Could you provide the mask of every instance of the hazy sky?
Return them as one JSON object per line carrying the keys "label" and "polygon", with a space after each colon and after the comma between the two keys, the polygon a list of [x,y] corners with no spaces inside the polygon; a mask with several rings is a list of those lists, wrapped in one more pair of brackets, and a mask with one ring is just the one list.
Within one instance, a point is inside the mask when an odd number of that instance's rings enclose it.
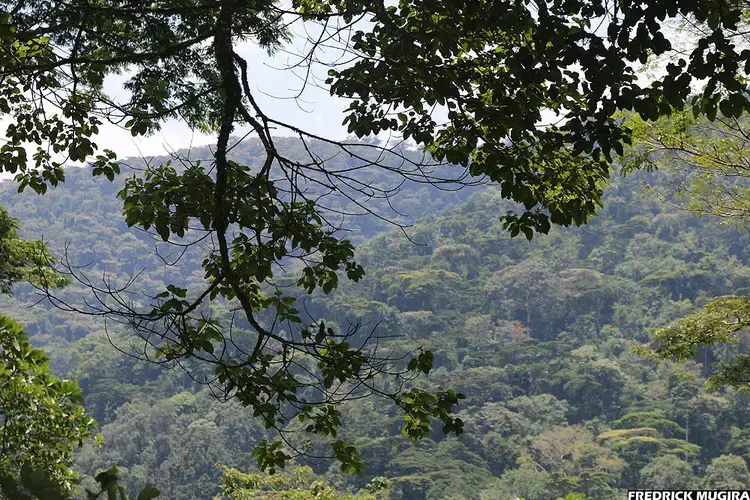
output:
{"label": "hazy sky", "polygon": [[[250,42],[238,46],[238,52],[248,61],[250,82],[255,97],[262,109],[271,117],[297,126],[311,133],[335,139],[341,139],[347,135],[345,127],[341,123],[344,117],[343,112],[348,101],[330,96],[328,91],[309,85],[299,99],[293,99],[302,86],[302,79],[292,71],[284,67],[299,60],[292,55],[281,51],[271,58],[261,49]],[[173,120],[163,124],[162,130],[153,136],[133,138],[128,131],[113,125],[104,125],[95,141],[101,149],[107,148],[115,151],[120,157],[163,155],[170,150],[211,144],[215,143],[216,137],[193,132],[183,123]],[[121,86],[127,77],[123,76],[112,76],[105,81],[105,89],[109,95],[119,100],[127,100],[128,96]],[[293,27],[297,35],[288,50],[294,53],[303,47],[308,34],[298,32],[304,27],[298,24]],[[326,68],[320,66],[313,69],[321,81],[325,79]],[[275,135],[289,135],[289,131],[275,130]],[[551,114],[544,119],[550,122],[557,121]],[[241,135],[245,132],[238,128],[234,134]],[[328,57],[336,57],[329,50]],[[0,179],[9,176],[0,173]],[[310,25],[305,23],[304,28],[309,29]]]}
{"label": "hazy sky", "polygon": [[[237,51],[248,61],[250,82],[255,97],[262,109],[273,118],[293,124],[309,132],[333,138],[342,138],[346,136],[346,130],[341,124],[344,117],[343,112],[347,105],[345,100],[333,97],[326,91],[309,85],[298,101],[293,98],[302,86],[301,78],[283,67],[293,61],[293,56],[280,52],[270,58],[263,50],[252,44],[242,44]],[[215,137],[193,132],[183,123],[173,120],[164,124],[160,132],[152,136],[135,138],[127,131],[112,125],[104,126],[97,141],[100,147],[114,150],[122,158],[142,154],[146,156],[165,154],[168,149],[177,149],[215,143]],[[113,96],[126,96],[121,86],[126,77],[110,77],[105,83],[106,92]],[[321,79],[325,73],[321,67],[315,71]],[[289,135],[289,133],[279,130],[277,135]],[[242,129],[236,129],[235,134],[242,135]]]}

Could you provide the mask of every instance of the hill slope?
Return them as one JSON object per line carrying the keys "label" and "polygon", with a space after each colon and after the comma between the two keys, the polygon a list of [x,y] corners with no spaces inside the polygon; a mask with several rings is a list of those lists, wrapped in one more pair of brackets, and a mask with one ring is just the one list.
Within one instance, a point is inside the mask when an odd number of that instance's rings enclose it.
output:
{"label": "hill slope", "polygon": [[[377,328],[394,352],[425,347],[436,353],[436,367],[426,384],[454,388],[469,396],[461,408],[467,431],[458,439],[445,439],[436,428],[432,439],[414,444],[399,435],[400,417],[372,399],[351,403],[342,410],[348,425],[344,438],[358,442],[368,470],[362,477],[343,476],[325,460],[311,464],[339,486],[357,490],[378,474],[392,479],[391,498],[487,498],[545,500],[571,491],[586,492],[590,499],[619,499],[623,490],[636,487],[702,487],[708,480],[750,484],[745,461],[750,459],[749,397],[734,393],[707,394],[701,386],[713,363],[732,353],[702,350],[695,363],[677,366],[637,359],[628,352],[628,343],[647,341],[649,328],[663,325],[691,310],[710,296],[750,292],[750,237],[744,232],[673,210],[643,195],[643,180],[656,181],[655,173],[638,177],[614,179],[601,214],[584,228],[558,228],[529,242],[508,237],[498,218],[510,207],[492,187],[478,192],[445,193],[422,186],[403,187],[400,210],[423,217],[410,231],[412,242],[373,219],[354,222],[359,232],[359,258],[369,274],[361,284],[346,284],[329,296],[317,294],[304,300],[308,314],[341,324],[355,320]],[[38,345],[44,345],[58,373],[81,380],[87,407],[101,423],[106,445],[102,451],[86,448],[76,458],[81,469],[90,473],[102,463],[123,465],[133,488],[155,481],[170,499],[208,498],[215,493],[220,463],[252,470],[251,449],[267,435],[248,413],[233,403],[221,404],[183,371],[169,371],[135,361],[113,350],[100,322],[44,307],[25,308],[35,299],[31,291],[20,286],[13,299],[1,299],[5,312],[22,320]],[[190,255],[177,266],[168,267],[153,253],[154,243],[147,235],[127,229],[119,215],[118,184],[90,178],[87,172],[70,170],[67,183],[42,197],[15,194],[12,183],[0,183],[0,202],[22,221],[25,237],[45,237],[59,253],[69,239],[76,262],[92,262],[91,273],[130,273],[147,266],[139,285],[147,289],[170,281],[197,279],[199,255]],[[716,471],[734,470],[730,479]],[[114,341],[128,342],[114,330]]]}

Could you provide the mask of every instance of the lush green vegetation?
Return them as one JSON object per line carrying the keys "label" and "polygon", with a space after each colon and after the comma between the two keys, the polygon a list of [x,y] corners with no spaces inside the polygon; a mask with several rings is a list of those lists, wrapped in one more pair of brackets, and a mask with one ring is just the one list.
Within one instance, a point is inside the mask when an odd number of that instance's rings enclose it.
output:
{"label": "lush green vegetation", "polygon": [[[51,490],[53,494],[70,490],[78,475],[70,469],[74,444],[82,447],[84,440],[91,438],[97,424],[82,408],[81,390],[75,381],[58,379],[50,372],[49,361],[44,352],[31,346],[21,325],[6,316],[0,316],[0,421],[0,496],[12,498],[24,499],[29,481],[37,494]],[[58,276],[48,267],[51,257],[41,241],[25,241],[17,236],[17,221],[0,207],[0,293],[8,295],[15,283],[25,280],[31,283],[48,280],[58,285],[64,284],[65,280]]]}
{"label": "lush green vegetation", "polygon": [[[699,348],[692,362],[680,365],[634,356],[628,346],[649,341],[649,328],[665,326],[718,295],[746,293],[750,285],[750,259],[745,231],[673,208],[649,196],[644,184],[666,181],[666,173],[645,173],[613,179],[600,215],[583,228],[556,229],[531,241],[509,237],[499,216],[511,208],[492,187],[476,192],[461,206],[452,194],[431,193],[431,207],[448,209],[417,221],[406,238],[399,232],[381,232],[359,246],[357,258],[369,271],[360,284],[343,284],[330,294],[299,295],[306,314],[339,328],[354,318],[362,321],[357,336],[377,332],[378,349],[397,355],[427,348],[435,354],[428,390],[450,387],[468,396],[458,409],[466,430],[457,438],[445,438],[437,428],[430,438],[415,444],[401,434],[404,416],[370,398],[341,405],[342,439],[357,444],[366,468],[361,476],[345,474],[329,461],[311,459],[310,466],[340,491],[367,493],[368,484],[380,476],[388,479],[387,498],[504,498],[549,499],[580,491],[595,499],[619,498],[617,492],[632,487],[691,487],[749,484],[746,460],[750,460],[748,396],[726,388],[709,394],[703,386],[715,363],[745,349],[745,337],[730,350]],[[217,464],[249,472],[257,466],[252,449],[275,436],[236,401],[220,402],[202,382],[200,364],[169,370],[128,356],[135,343],[121,327],[47,306],[24,307],[35,299],[33,287],[17,286],[15,296],[3,298],[3,308],[24,323],[35,345],[46,348],[55,373],[79,380],[88,412],[100,422],[105,447],[88,446],[76,455],[76,468],[92,476],[104,464],[116,464],[131,492],[156,483],[167,498],[203,498],[219,492],[222,471]],[[111,194],[118,186],[71,169],[68,182],[42,196],[16,193],[12,183],[0,183],[0,202],[22,220],[23,236],[46,239],[54,254],[61,254],[70,241],[72,263],[92,263],[87,275],[132,273],[146,266],[137,286],[156,291],[168,283],[200,279],[198,253],[186,255],[176,267],[166,267],[154,251],[154,240],[145,233],[126,228]],[[64,300],[80,299],[81,288],[73,285],[59,295]],[[425,196],[421,187],[401,193],[405,201]],[[306,443],[312,455],[324,447],[324,439]],[[211,306],[216,317],[232,314],[219,303]],[[365,219],[358,221],[364,231],[379,232]]]}
{"label": "lush green vegetation", "polygon": [[[623,115],[639,146],[625,155],[625,169],[661,169],[671,172],[670,181],[657,183],[648,187],[658,196],[665,197],[685,210],[702,215],[709,215],[725,224],[733,225],[746,229],[750,220],[747,158],[748,144],[747,119],[738,120],[720,116],[714,120],[683,111],[655,122],[647,122],[634,115]],[[726,351],[726,355],[717,366],[709,381],[712,386],[732,386],[744,390],[750,378],[750,357],[739,351],[731,349],[731,345],[741,340],[740,332],[749,326],[750,298],[744,293],[720,297],[709,302],[706,307],[655,331],[655,347],[639,350],[644,355],[676,360],[689,359],[695,356],[699,346],[710,346]]]}
{"label": "lush green vegetation", "polygon": [[[89,412],[100,421],[106,448],[87,447],[76,456],[76,467],[88,474],[89,498],[126,496],[117,468],[95,474],[102,463],[122,466],[129,487],[148,500],[158,493],[145,482],[157,482],[169,497],[230,496],[440,498],[618,498],[623,489],[748,485],[746,430],[746,305],[749,282],[745,232],[699,220],[642,196],[641,182],[672,185],[679,170],[612,181],[614,157],[636,156],[621,172],[664,163],[695,164],[700,173],[688,180],[694,210],[740,217],[746,212],[742,116],[750,107],[746,84],[750,50],[743,50],[748,8],[741,2],[679,0],[604,2],[586,0],[401,2],[395,5],[357,0],[294,0],[287,6],[268,0],[20,2],[0,2],[0,111],[7,124],[0,152],[0,171],[15,174],[15,186],[44,196],[9,195],[3,200],[33,238],[47,238],[58,261],[57,273],[44,244],[23,242],[0,211],[0,293],[22,278],[30,283],[2,303],[51,354],[54,372],[79,380]],[[85,438],[94,424],[81,410],[78,385],[51,377],[46,356],[30,346],[19,323],[2,320],[3,490],[68,489],[71,431]],[[286,69],[302,69],[304,86],[321,84],[314,71],[324,66],[329,93],[348,100],[343,123],[359,138],[390,132],[407,142],[332,140],[280,119],[257,103],[243,43],[270,53],[288,47],[295,27],[304,27],[300,57]],[[215,137],[215,148],[135,165],[138,175],[118,177],[127,164],[95,143],[105,122],[121,124],[135,136],[155,133],[170,118]],[[635,72],[653,56],[674,58],[644,86]],[[675,21],[691,24],[694,46],[678,51],[669,28]],[[325,478],[272,475],[295,461],[306,461]],[[409,233],[382,231],[405,222],[393,199],[423,216]],[[105,94],[105,78],[125,74],[124,97]],[[455,189],[487,179],[489,187],[447,196],[437,188]],[[655,349],[632,350],[657,328]],[[741,179],[733,185],[714,181],[716,174]],[[85,163],[86,169],[71,172],[68,161]],[[46,310],[23,307],[46,299]],[[276,138],[279,130],[294,134],[294,140]]]}

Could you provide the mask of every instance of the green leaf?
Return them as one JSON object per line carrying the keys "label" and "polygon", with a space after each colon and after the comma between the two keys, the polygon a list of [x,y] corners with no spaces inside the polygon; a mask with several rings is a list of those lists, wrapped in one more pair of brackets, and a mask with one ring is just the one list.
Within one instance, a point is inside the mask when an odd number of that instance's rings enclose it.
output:
{"label": "green leaf", "polygon": [[151,500],[160,496],[160,491],[156,488],[148,484],[144,489],[140,491],[138,495],[136,500]]}

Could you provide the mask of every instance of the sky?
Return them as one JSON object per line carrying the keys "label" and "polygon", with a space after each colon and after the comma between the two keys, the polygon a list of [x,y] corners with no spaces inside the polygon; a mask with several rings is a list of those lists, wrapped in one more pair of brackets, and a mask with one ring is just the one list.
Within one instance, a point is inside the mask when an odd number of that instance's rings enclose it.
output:
{"label": "sky", "polygon": [[[331,96],[328,91],[308,84],[299,96],[304,81],[298,74],[301,70],[290,70],[285,67],[300,61],[296,55],[305,49],[308,38],[318,35],[316,25],[297,23],[291,27],[292,42],[272,57],[254,43],[240,43],[235,50],[248,62],[250,86],[257,102],[268,116],[283,122],[293,124],[309,133],[333,139],[344,139],[348,134],[342,123],[344,116],[343,111],[349,105],[346,100]],[[111,149],[117,153],[118,158],[164,155],[179,149],[215,144],[216,137],[191,130],[185,123],[177,120],[170,120],[163,123],[160,131],[150,136],[133,137],[130,132],[116,125],[106,123],[100,127],[100,132],[94,140],[100,149]],[[104,90],[114,101],[127,102],[129,95],[122,85],[129,77],[125,75],[109,75],[104,81]],[[319,81],[325,80],[327,68],[319,65],[313,70]],[[334,59],[341,54],[329,49],[318,56]],[[242,136],[250,129],[237,127],[233,135]],[[290,131],[276,129],[273,133],[278,136],[289,136]],[[11,120],[0,118],[0,131],[4,130]],[[0,181],[12,178],[13,174],[0,171]],[[355,26],[366,25],[365,21],[359,21]],[[290,2],[282,0],[281,7]]]}
{"label": "sky", "polygon": [[[246,42],[238,47],[238,53],[248,61],[250,85],[261,108],[273,118],[296,125],[311,133],[337,139],[347,137],[346,129],[341,123],[344,117],[343,111],[348,105],[345,100],[332,96],[326,91],[317,87],[307,86],[299,100],[294,98],[302,86],[302,81],[295,73],[283,67],[295,61],[292,55],[280,52],[271,57],[262,49]],[[187,125],[176,120],[170,120],[164,124],[161,131],[151,136],[134,138],[127,130],[108,124],[103,127],[97,143],[116,152],[121,157],[162,155],[172,150],[215,143],[215,137],[191,131]],[[126,76],[113,76],[105,80],[105,91],[111,96],[118,98],[126,97],[126,92],[121,88]],[[319,68],[315,71],[321,78],[324,74],[324,70]],[[278,131],[277,136],[289,135],[288,131]],[[238,128],[235,133],[240,136],[244,131]]]}
{"label": "sky", "polygon": [[[302,78],[284,67],[300,60],[292,54],[280,52],[271,57],[255,44],[245,43],[238,47],[237,52],[248,61],[250,82],[254,95],[260,106],[269,116],[284,122],[293,124],[313,134],[334,139],[344,139],[348,134],[342,123],[344,109],[349,105],[346,100],[331,96],[327,90],[308,85],[299,99],[294,99],[302,85]],[[215,143],[216,137],[191,131],[184,123],[173,120],[165,123],[161,131],[153,136],[133,138],[128,131],[112,125],[105,126],[98,143],[117,152],[119,157],[163,155],[172,150]],[[303,50],[307,39],[317,33],[301,32],[302,28],[311,30],[315,28],[308,23],[292,26],[294,36],[288,50],[292,52]],[[105,89],[110,96],[128,98],[121,87],[126,77],[110,77],[105,82]],[[645,84],[664,71],[666,62],[651,65],[650,71],[642,71],[639,76],[639,84]],[[313,70],[320,81],[324,80],[327,67],[317,66]],[[543,123],[551,123],[559,120],[553,112],[543,114]],[[606,34],[607,22],[598,23],[598,33]],[[274,135],[289,135],[289,131],[277,130]],[[356,26],[366,29],[366,21],[360,21]],[[672,41],[682,38],[670,32]],[[339,54],[328,52],[328,58],[334,58]],[[237,129],[234,134],[243,135],[243,129]],[[439,110],[436,119],[446,114]]]}
{"label": "sky", "polygon": [[[306,33],[294,33],[294,37],[286,52],[280,51],[271,56],[253,43],[241,43],[235,50],[248,61],[250,86],[259,105],[270,117],[297,126],[310,133],[334,139],[344,139],[348,134],[342,123],[344,117],[343,111],[348,105],[346,100],[331,96],[329,92],[314,86],[306,86],[300,97],[295,99],[302,87],[302,79],[293,71],[284,68],[298,61],[294,54],[304,47]],[[106,123],[100,127],[100,133],[94,140],[101,150],[106,148],[115,151],[120,159],[132,157],[167,155],[170,151],[214,144],[217,137],[193,131],[183,122],[174,119],[163,123],[160,131],[150,136],[133,137],[130,132],[116,125]],[[125,75],[109,75],[104,81],[104,90],[115,101],[127,101],[128,93],[122,86],[129,76]],[[315,74],[321,79],[325,79],[326,68],[316,67]],[[0,181],[13,178],[13,174],[0,171]],[[249,128],[238,128],[233,133],[242,136]],[[281,136],[290,135],[289,131],[277,130],[274,135]],[[10,120],[0,120],[0,130],[4,130]]]}
{"label": "sky", "polygon": [[[300,127],[310,133],[334,139],[342,139],[347,136],[346,128],[342,125],[343,111],[348,105],[347,101],[330,95],[328,91],[314,86],[307,86],[299,99],[294,99],[302,85],[302,78],[284,67],[299,60],[293,55],[282,51],[270,56],[255,44],[245,43],[237,47],[237,52],[248,61],[251,87],[260,106],[271,117]],[[115,125],[105,124],[95,141],[101,149],[107,148],[116,151],[118,158],[163,155],[171,151],[190,147],[214,144],[216,137],[192,131],[183,123],[176,120],[171,120],[163,124],[162,130],[149,137],[132,137],[130,132]],[[105,91],[116,100],[127,100],[128,96],[122,85],[128,77],[114,75],[105,79]],[[304,48],[304,42],[311,33],[301,33],[302,25],[295,25],[292,29],[297,31],[288,50],[294,52]],[[320,80],[324,80],[326,68],[319,66],[313,69]],[[552,122],[557,119],[550,113],[543,121]],[[289,135],[289,131],[275,130],[275,135]],[[238,128],[234,133],[241,136],[246,131]],[[9,178],[8,174],[0,173],[0,179]],[[5,124],[0,119],[0,129]],[[328,57],[336,56],[329,51]],[[309,24],[305,24],[305,29],[309,29]]]}

